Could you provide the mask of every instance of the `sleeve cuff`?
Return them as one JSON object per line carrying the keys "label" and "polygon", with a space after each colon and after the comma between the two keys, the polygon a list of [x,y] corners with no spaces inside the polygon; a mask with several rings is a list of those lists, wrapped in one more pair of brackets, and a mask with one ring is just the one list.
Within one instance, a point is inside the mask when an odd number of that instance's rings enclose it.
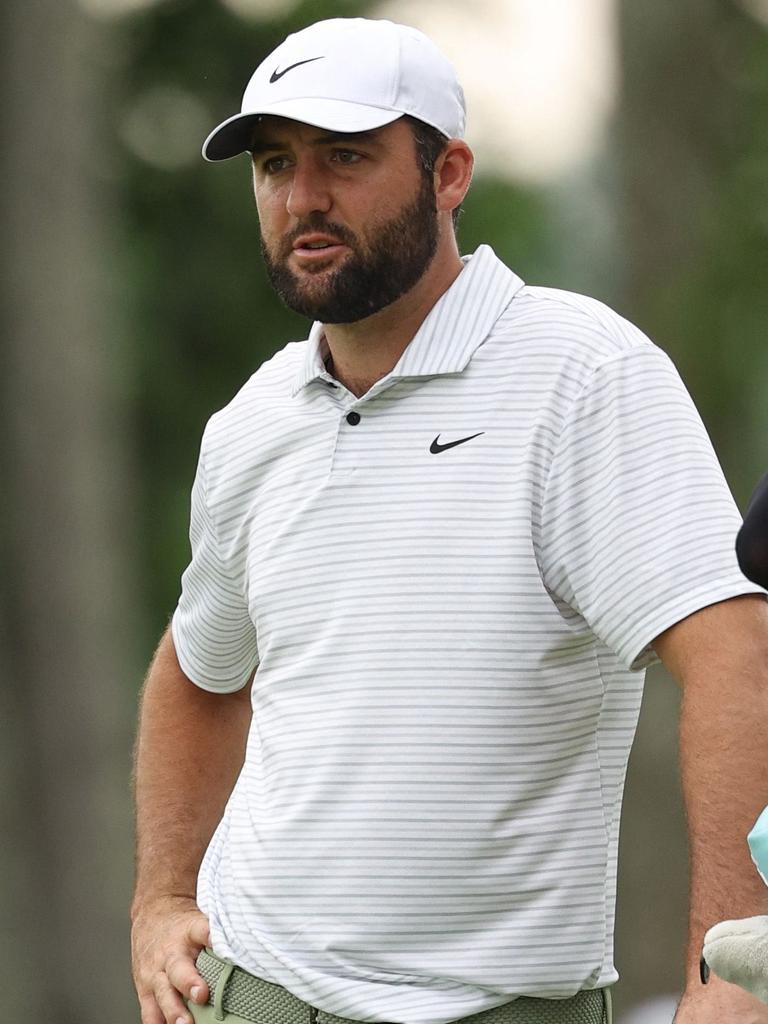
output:
{"label": "sleeve cuff", "polygon": [[185,642],[182,629],[178,620],[178,607],[171,620],[171,632],[178,661],[183,672],[192,683],[199,688],[209,692],[222,694],[235,692],[243,688],[250,681],[256,666],[248,670],[244,677],[233,680],[216,680],[199,669],[190,655]]}
{"label": "sleeve cuff", "polygon": [[632,671],[640,671],[660,662],[651,645],[659,635],[677,623],[708,606],[736,597],[754,594],[767,596],[763,589],[743,578],[739,581],[731,578],[706,584],[661,604],[645,617],[625,643],[620,646],[617,652],[622,662]]}

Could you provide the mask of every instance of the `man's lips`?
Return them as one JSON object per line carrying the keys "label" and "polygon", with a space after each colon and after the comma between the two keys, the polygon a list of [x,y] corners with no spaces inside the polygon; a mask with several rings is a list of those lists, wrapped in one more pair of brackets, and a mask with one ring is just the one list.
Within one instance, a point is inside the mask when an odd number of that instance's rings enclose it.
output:
{"label": "man's lips", "polygon": [[348,247],[345,243],[333,236],[317,233],[312,233],[299,236],[292,244],[292,252],[303,259],[316,259],[322,257],[327,258],[340,252]]}

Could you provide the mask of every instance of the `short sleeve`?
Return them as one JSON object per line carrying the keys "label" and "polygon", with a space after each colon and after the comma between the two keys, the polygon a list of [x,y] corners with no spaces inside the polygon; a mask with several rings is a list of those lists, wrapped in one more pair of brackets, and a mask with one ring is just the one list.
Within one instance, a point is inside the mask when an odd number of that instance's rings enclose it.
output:
{"label": "short sleeve", "polygon": [[664,630],[703,607],[740,594],[761,592],[739,572],[734,543],[741,519],[701,419],[672,362],[649,341],[609,359],[593,372],[569,411],[553,457],[543,499],[540,562],[544,582],[552,595],[581,615],[593,632],[628,668],[640,669],[657,660],[650,644]]}
{"label": "short sleeve", "polygon": [[179,662],[184,673],[196,684],[206,690],[224,692],[236,691],[248,682],[258,662],[256,630],[250,617],[245,594],[244,567],[235,565],[222,555],[215,528],[207,503],[204,439],[191,496],[190,536],[192,555],[190,563],[183,574],[181,594],[172,621],[172,633]]}

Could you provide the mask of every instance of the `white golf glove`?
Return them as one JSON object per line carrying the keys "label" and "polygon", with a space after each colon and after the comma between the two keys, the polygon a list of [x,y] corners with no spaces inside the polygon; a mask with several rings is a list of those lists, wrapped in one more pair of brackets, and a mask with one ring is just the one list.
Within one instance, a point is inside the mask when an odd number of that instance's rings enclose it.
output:
{"label": "white golf glove", "polygon": [[708,930],[704,938],[703,958],[714,973],[724,980],[740,986],[768,1005],[768,914],[746,918],[720,922]]}

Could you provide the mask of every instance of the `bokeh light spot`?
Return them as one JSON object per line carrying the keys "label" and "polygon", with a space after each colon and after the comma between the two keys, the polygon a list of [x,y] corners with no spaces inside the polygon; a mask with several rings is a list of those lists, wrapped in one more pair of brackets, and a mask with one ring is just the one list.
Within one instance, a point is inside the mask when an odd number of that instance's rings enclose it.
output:
{"label": "bokeh light spot", "polygon": [[298,6],[299,0],[221,0],[222,5],[235,14],[245,19],[255,21],[267,21],[285,16],[293,11]]}
{"label": "bokeh light spot", "polygon": [[202,143],[214,124],[214,120],[202,102],[190,92],[174,85],[157,85],[139,95],[127,112],[120,129],[121,138],[130,151],[147,163],[164,170],[174,170],[201,160],[200,151]]}
{"label": "bokeh light spot", "polygon": [[768,23],[768,0],[739,0],[742,7],[750,14],[767,25]]}
{"label": "bokeh light spot", "polygon": [[78,0],[80,6],[86,13],[102,19],[110,19],[132,14],[166,1],[167,0]]}

